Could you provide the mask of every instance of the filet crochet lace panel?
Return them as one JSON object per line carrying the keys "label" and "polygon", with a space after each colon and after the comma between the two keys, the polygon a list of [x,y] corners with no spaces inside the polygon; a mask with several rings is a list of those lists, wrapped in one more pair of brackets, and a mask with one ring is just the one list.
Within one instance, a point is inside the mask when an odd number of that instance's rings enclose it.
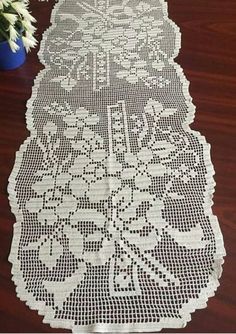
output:
{"label": "filet crochet lace panel", "polygon": [[44,35],[39,54],[40,60],[45,66],[36,78],[31,97],[27,104],[27,124],[31,134],[19,150],[8,188],[11,206],[16,218],[10,260],[13,265],[12,273],[19,297],[45,317],[43,321],[53,326],[84,332],[102,331],[106,332],[157,331],[164,327],[184,327],[194,309],[205,307],[207,300],[217,288],[225,252],[218,222],[211,209],[214,188],[213,171],[209,153],[210,149],[203,136],[189,128],[189,124],[193,121],[195,108],[188,91],[188,83],[179,65],[174,62],[180,47],[180,33],[178,28],[168,17],[166,3],[162,0],[59,0],[52,12],[51,26]]}

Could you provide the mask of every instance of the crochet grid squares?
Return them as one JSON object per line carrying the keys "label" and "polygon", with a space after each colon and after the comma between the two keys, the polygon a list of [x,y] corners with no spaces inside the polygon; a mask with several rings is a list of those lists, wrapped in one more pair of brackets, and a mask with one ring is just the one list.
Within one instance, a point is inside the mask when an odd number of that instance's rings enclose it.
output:
{"label": "crochet grid squares", "polygon": [[194,116],[194,107],[188,92],[188,83],[180,67],[173,61],[180,47],[180,32],[174,23],[168,19],[166,3],[162,0],[137,1],[91,0],[84,1],[60,0],[52,12],[52,25],[44,35],[39,54],[40,60],[46,66],[36,78],[31,98],[27,104],[27,125],[32,134],[19,149],[14,168],[9,180],[9,197],[12,209],[17,218],[10,257],[13,267],[13,277],[19,297],[45,316],[44,320],[52,326],[87,332],[96,331],[150,331],[168,327],[184,327],[194,309],[204,306],[217,287],[225,252],[217,220],[211,210],[214,182],[208,144],[202,136],[188,127]]}

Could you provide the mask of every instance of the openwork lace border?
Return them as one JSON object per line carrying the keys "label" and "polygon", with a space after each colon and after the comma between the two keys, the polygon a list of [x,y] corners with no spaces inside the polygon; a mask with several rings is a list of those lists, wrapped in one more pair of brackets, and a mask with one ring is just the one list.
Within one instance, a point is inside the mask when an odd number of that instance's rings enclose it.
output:
{"label": "openwork lace border", "polygon": [[[83,332],[113,332],[154,331],[158,331],[164,328],[183,328],[191,319],[191,313],[198,309],[206,308],[208,299],[215,295],[216,290],[219,285],[219,279],[222,273],[223,257],[226,255],[222,237],[217,217],[213,215],[211,207],[213,203],[212,199],[215,187],[215,182],[213,177],[215,173],[210,156],[210,146],[200,132],[193,130],[188,126],[194,121],[195,107],[192,102],[192,99],[189,93],[189,82],[184,75],[183,70],[173,59],[178,55],[181,44],[181,35],[179,27],[173,21],[168,18],[168,7],[165,1],[161,0],[163,8],[164,17],[172,26],[176,34],[176,45],[173,57],[169,62],[180,76],[183,87],[183,91],[189,111],[186,121],[183,125],[184,130],[190,133],[193,133],[204,146],[204,159],[206,163],[207,173],[206,178],[208,182],[206,189],[206,194],[212,194],[212,197],[204,196],[205,203],[205,207],[208,208],[206,212],[209,216],[211,220],[211,225],[215,235],[216,241],[215,267],[210,277],[208,286],[201,291],[198,299],[190,299],[182,308],[180,312],[182,319],[161,319],[159,323],[144,324],[146,323],[114,324],[104,324],[98,323],[93,325],[83,326],[75,326],[72,320],[52,320],[53,316],[51,308],[46,306],[45,303],[37,301],[27,292],[20,268],[20,263],[17,258],[17,254],[20,236],[20,223],[23,219],[21,214],[16,206],[16,194],[14,188],[15,178],[20,168],[23,156],[19,151],[23,151],[30,142],[31,137],[28,137],[22,145],[16,155],[14,171],[9,178],[8,193],[12,211],[16,218],[17,223],[14,226],[14,235],[9,260],[12,264],[12,278],[16,286],[17,295],[21,300],[26,302],[30,309],[37,310],[40,315],[44,316],[43,322],[49,324],[55,328],[64,328],[76,331],[80,330]],[[56,27],[55,17],[59,8],[66,0],[59,0],[54,6],[51,16],[51,26],[44,32],[40,47],[38,54],[40,62],[45,65],[45,69],[41,70],[35,79],[31,97],[27,103],[27,108],[26,117],[27,127],[32,136],[37,132],[33,127],[32,113],[33,107],[33,103],[36,97],[40,82],[49,67],[44,60],[43,53],[45,47],[45,43],[51,30]]]}

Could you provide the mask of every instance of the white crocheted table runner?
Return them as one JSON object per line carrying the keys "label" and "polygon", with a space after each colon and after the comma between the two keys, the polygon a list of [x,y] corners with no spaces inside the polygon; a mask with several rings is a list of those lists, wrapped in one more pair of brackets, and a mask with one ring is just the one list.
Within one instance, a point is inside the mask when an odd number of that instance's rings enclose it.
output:
{"label": "white crocheted table runner", "polygon": [[181,68],[174,61],[180,47],[180,33],[178,28],[168,17],[166,3],[162,0],[63,0],[59,0],[52,13],[52,25],[44,34],[39,56],[45,67],[36,78],[32,96],[27,105],[27,126],[31,133],[17,154],[15,166],[9,180],[9,198],[16,220],[10,259],[13,265],[13,279],[17,287],[17,295],[31,308],[37,310],[51,326],[71,329],[77,332],[97,332],[157,331],[164,327],[184,327],[194,309],[205,307],[208,299],[217,288],[225,252],[218,222],[211,209],[214,188],[213,169],[210,159],[210,147],[199,133],[190,129],[189,124],[193,121],[195,108],[188,91],[188,83]]}

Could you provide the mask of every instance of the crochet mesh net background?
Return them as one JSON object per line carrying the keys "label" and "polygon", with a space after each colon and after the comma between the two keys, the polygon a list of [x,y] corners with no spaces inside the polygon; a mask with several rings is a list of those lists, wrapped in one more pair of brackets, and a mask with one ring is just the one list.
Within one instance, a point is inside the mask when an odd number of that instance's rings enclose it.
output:
{"label": "crochet mesh net background", "polygon": [[195,108],[188,91],[189,84],[179,65],[174,62],[180,47],[180,33],[178,28],[168,17],[165,0],[119,0],[59,0],[52,12],[51,26],[44,34],[39,54],[40,61],[46,66],[36,77],[31,97],[27,104],[27,126],[31,133],[17,154],[15,165],[9,180],[9,198],[16,220],[10,259],[13,265],[12,273],[19,297],[45,317],[44,321],[53,326],[84,332],[102,331],[106,332],[155,331],[165,327],[184,327],[194,309],[205,307],[207,300],[216,290],[225,252],[218,222],[211,209],[214,189],[213,168],[210,159],[210,147],[199,133],[190,129],[189,124],[193,121]]}

